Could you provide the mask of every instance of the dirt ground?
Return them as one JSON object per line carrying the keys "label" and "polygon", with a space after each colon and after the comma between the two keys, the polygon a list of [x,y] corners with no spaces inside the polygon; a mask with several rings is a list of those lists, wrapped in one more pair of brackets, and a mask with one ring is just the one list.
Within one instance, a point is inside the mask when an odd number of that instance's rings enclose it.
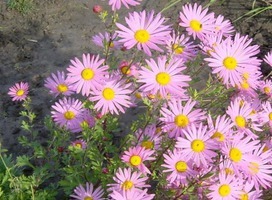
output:
{"label": "dirt ground", "polygon": [[[33,107],[38,116],[36,123],[42,137],[46,137],[43,126],[43,117],[50,113],[51,99],[47,91],[44,87],[44,79],[57,70],[64,70],[68,65],[71,59],[76,56],[81,57],[82,53],[100,53],[91,41],[92,36],[104,30],[102,25],[97,15],[92,12],[92,8],[95,4],[99,4],[106,9],[111,9],[107,4],[107,0],[36,0],[33,10],[30,13],[23,15],[6,7],[6,1],[1,0],[0,5],[0,82],[1,87],[0,94],[0,141],[4,147],[8,149],[10,153],[20,154],[25,152],[17,142],[18,135],[27,134],[19,128],[21,119],[19,115],[20,103],[14,103],[7,94],[8,88],[16,82],[23,81],[29,82],[31,88],[30,95],[33,100]],[[261,46],[261,56],[268,52],[272,47],[272,14],[270,10],[250,19],[243,19],[233,23],[237,30],[243,34],[248,34],[253,38],[255,43]],[[222,14],[227,18],[233,21],[251,9],[253,1],[243,0],[217,0],[215,4],[209,8],[217,14]],[[147,8],[153,8],[158,11],[164,7],[168,0],[143,0],[142,5],[129,10],[139,10]],[[179,3],[170,10],[164,13],[166,17],[176,20],[182,3]],[[255,7],[266,5],[264,1],[258,0]],[[263,66],[263,72],[267,74],[270,70],[267,66]],[[128,113],[129,117],[125,123],[132,119],[134,111]],[[125,14],[127,10],[122,10],[120,16],[121,19]],[[196,1],[203,3],[205,1]]]}

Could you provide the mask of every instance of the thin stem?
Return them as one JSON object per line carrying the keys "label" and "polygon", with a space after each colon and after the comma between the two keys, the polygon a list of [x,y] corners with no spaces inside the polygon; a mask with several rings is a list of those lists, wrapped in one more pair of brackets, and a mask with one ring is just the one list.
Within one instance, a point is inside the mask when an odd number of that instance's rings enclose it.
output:
{"label": "thin stem", "polygon": [[161,13],[167,10],[176,4],[182,1],[183,0],[175,0],[171,2],[169,2],[169,5],[165,7],[160,11]]}

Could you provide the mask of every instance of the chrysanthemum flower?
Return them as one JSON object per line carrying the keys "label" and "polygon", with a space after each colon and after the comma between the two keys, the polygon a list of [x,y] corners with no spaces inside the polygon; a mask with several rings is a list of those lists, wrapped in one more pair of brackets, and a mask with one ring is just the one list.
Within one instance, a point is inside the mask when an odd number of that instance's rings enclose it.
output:
{"label": "chrysanthemum flower", "polygon": [[214,120],[212,119],[210,115],[209,115],[207,119],[208,123],[209,130],[210,130],[212,134],[211,138],[214,139],[219,142],[220,145],[222,145],[222,142],[231,138],[233,133],[232,130],[233,123],[226,115],[220,116],[216,116],[218,117]]}
{"label": "chrysanthemum flower", "polygon": [[122,4],[127,8],[129,8],[129,6],[134,6],[139,5],[142,0],[109,0],[109,5],[112,6],[112,10],[115,11],[120,9]]}
{"label": "chrysanthemum flower", "polygon": [[188,76],[182,74],[182,71],[186,69],[182,60],[182,59],[173,58],[168,64],[166,56],[158,57],[157,63],[154,59],[146,60],[149,68],[143,68],[139,71],[139,75],[138,82],[141,83],[145,83],[139,88],[144,92],[149,92],[154,94],[158,93],[165,98],[168,94],[173,95],[180,96],[178,97],[184,96],[185,91],[185,87],[188,87],[188,82],[192,79]]}
{"label": "chrysanthemum flower", "polygon": [[73,146],[73,147],[84,150],[85,149],[87,148],[87,144],[86,141],[82,140],[84,139],[79,139],[74,141],[70,144]]}
{"label": "chrysanthemum flower", "polygon": [[208,168],[210,164],[211,162],[212,164],[212,158],[216,156],[218,154],[214,151],[217,149],[217,146],[211,138],[211,133],[207,130],[207,126],[203,126],[201,122],[197,129],[195,125],[192,125],[191,127],[184,131],[184,139],[183,137],[179,137],[177,138],[177,142],[175,146],[176,148],[181,149],[181,151],[184,157],[188,157],[189,159],[193,160],[197,167],[203,166],[204,168]]}
{"label": "chrysanthemum flower", "polygon": [[46,78],[45,83],[45,87],[49,89],[51,94],[52,94],[56,97],[61,94],[65,96],[70,96],[74,91],[70,82],[69,83],[69,79],[67,79],[65,73],[62,71],[57,71],[57,73],[55,74],[53,73],[52,72],[51,77]]}
{"label": "chrysanthemum flower", "polygon": [[245,169],[247,171],[246,176],[248,179],[248,181],[253,181],[256,189],[260,189],[262,188],[267,189],[272,187],[272,175],[271,177],[272,171],[272,165],[271,163],[272,159],[271,154],[272,156],[272,151],[270,150],[264,151],[265,145],[263,145],[258,148],[254,149],[252,152],[252,158],[249,162],[247,166],[247,170]]}
{"label": "chrysanthemum flower", "polygon": [[9,88],[9,90],[8,94],[12,99],[12,101],[22,101],[26,99],[29,91],[29,85],[28,83],[20,82],[21,83],[17,83],[13,86]]}
{"label": "chrysanthemum flower", "polygon": [[267,102],[263,102],[262,105],[263,111],[259,113],[259,116],[262,123],[268,123],[270,128],[272,128],[272,106],[270,101],[265,101]]}
{"label": "chrysanthemum flower", "polygon": [[228,36],[232,35],[232,34],[234,31],[234,27],[228,19],[226,20],[224,20],[224,16],[220,15],[215,18],[215,23],[214,21],[215,28],[214,32],[218,35],[218,34],[222,34],[224,37],[228,37]]}
{"label": "chrysanthemum flower", "polygon": [[145,166],[144,162],[146,161],[150,161],[155,160],[155,158],[151,156],[153,155],[155,151],[153,150],[147,149],[143,147],[137,146],[139,147],[130,147],[129,150],[124,152],[124,154],[121,159],[122,159],[122,161],[128,164],[133,167],[138,168],[142,173],[146,174],[146,173],[150,174],[150,173],[149,169]]}
{"label": "chrysanthemum flower", "polygon": [[264,58],[264,61],[272,67],[272,51],[271,51],[267,53]]}
{"label": "chrysanthemum flower", "polygon": [[118,190],[116,191],[127,190],[140,190],[151,186],[148,184],[146,184],[146,179],[147,181],[148,177],[144,175],[140,172],[133,172],[132,173],[131,168],[127,168],[123,169],[119,168],[114,177],[113,176],[113,180],[116,182],[112,184],[108,184],[108,189],[109,191],[113,191]]}
{"label": "chrysanthemum flower", "polygon": [[67,128],[67,129],[72,131],[76,125],[77,127],[80,122],[80,118],[83,110],[83,103],[76,99],[72,98],[69,97],[69,98],[60,99],[60,100],[53,105],[52,104],[53,111],[51,111],[54,122],[60,126],[63,127]]}
{"label": "chrysanthemum flower", "polygon": [[218,180],[208,188],[211,192],[207,194],[207,197],[212,200],[233,200],[238,199],[241,197],[242,191],[241,193],[242,185],[238,184],[241,182],[235,176],[222,174],[223,173],[219,173],[219,175]]}
{"label": "chrysanthemum flower", "polygon": [[137,63],[130,63],[127,61],[122,61],[119,65],[118,67],[120,71],[122,74],[123,75],[132,76],[136,78],[138,78],[138,74],[139,74],[138,72],[140,68],[139,64]]}
{"label": "chrysanthemum flower", "polygon": [[179,25],[186,28],[186,30],[190,36],[191,34],[195,40],[198,36],[198,38],[201,39],[206,35],[212,34],[215,29],[214,20],[214,13],[206,14],[208,13],[208,9],[207,8],[203,10],[202,11],[202,6],[195,3],[192,7],[192,4],[187,4],[183,6],[179,16],[180,20],[180,21]]}
{"label": "chrysanthemum flower", "polygon": [[231,86],[234,87],[241,84],[243,80],[243,74],[249,71],[254,71],[254,70],[258,71],[261,62],[256,56],[259,52],[259,47],[256,45],[250,46],[252,39],[248,40],[248,36],[241,36],[237,33],[232,41],[232,38],[228,38],[220,44],[214,47],[214,51],[210,51],[211,58],[205,58],[209,65],[212,69],[212,73],[218,75],[219,77],[227,87]]}
{"label": "chrysanthemum flower", "polygon": [[95,119],[89,109],[83,108],[83,109],[80,116],[78,118],[78,124],[74,124],[76,125],[72,127],[72,132],[81,132],[87,128],[92,128],[95,124]]}
{"label": "chrysanthemum flower", "polygon": [[147,194],[147,189],[143,190],[126,190],[118,191],[116,190],[109,194],[109,195],[112,199],[113,200],[151,200],[153,199],[155,195],[153,194]]}
{"label": "chrysanthemum flower", "polygon": [[179,149],[174,149],[172,153],[170,150],[167,154],[163,154],[164,158],[164,164],[160,165],[165,168],[167,168],[163,170],[163,172],[167,173],[171,173],[166,177],[170,185],[174,182],[179,183],[177,184],[187,185],[188,181],[195,175],[198,173],[192,169],[193,167],[192,161],[178,150]]}
{"label": "chrysanthemum flower", "polygon": [[87,182],[86,184],[86,188],[85,188],[81,185],[80,185],[74,189],[74,194],[69,196],[71,197],[75,200],[104,200],[103,195],[104,193],[102,188],[100,185],[98,188],[94,189],[93,184]]}
{"label": "chrysanthemum flower", "polygon": [[117,33],[109,34],[111,33],[105,32],[104,34],[100,33],[96,35],[95,34],[92,38],[92,41],[98,46],[102,47],[103,48],[107,48],[120,49],[121,45],[122,46],[120,42],[116,39],[118,39],[118,37]]}
{"label": "chrysanthemum flower", "polygon": [[94,108],[98,111],[102,110],[101,111],[102,116],[103,115],[109,112],[113,115],[114,113],[118,115],[120,112],[122,113],[126,112],[124,108],[128,108],[132,105],[131,100],[130,93],[131,95],[132,91],[130,88],[131,84],[127,83],[124,82],[126,81],[121,81],[121,77],[113,73],[112,76],[103,82],[99,83],[102,85],[101,86],[100,88],[96,90],[91,92],[91,96],[89,98],[90,101],[95,101],[95,105]]}
{"label": "chrysanthemum flower", "polygon": [[258,128],[262,125],[259,122],[258,116],[257,115],[252,113],[252,108],[248,102],[242,101],[238,98],[237,98],[230,102],[230,104],[227,109],[226,113],[228,114],[235,125],[239,133],[244,134],[245,134],[251,138],[255,139],[258,137],[257,136],[252,130],[258,131],[262,131],[262,129]]}
{"label": "chrysanthemum flower", "polygon": [[169,53],[174,55],[175,57],[182,58],[184,61],[185,62],[189,60],[191,60],[195,57],[197,53],[197,49],[193,42],[189,40],[191,39],[183,34],[175,33],[176,32],[172,31],[170,36],[168,40],[166,42],[167,48]]}
{"label": "chrysanthemum flower", "polygon": [[130,27],[128,28],[117,22],[116,25],[120,30],[116,31],[121,39],[119,41],[124,43],[124,46],[128,49],[130,49],[136,45],[138,50],[143,50],[147,55],[151,56],[151,49],[162,52],[162,49],[157,44],[164,44],[170,33],[170,29],[169,26],[164,25],[165,19],[161,14],[154,15],[154,11],[148,12],[147,14],[145,10],[139,13],[137,12],[129,13],[129,18],[125,18],[127,25]]}
{"label": "chrysanthemum flower", "polygon": [[246,169],[249,164],[250,160],[252,160],[253,156],[252,155],[253,150],[257,148],[260,141],[256,140],[251,140],[251,138],[247,137],[243,138],[242,136],[238,134],[239,135],[234,135],[232,139],[227,141],[222,145],[221,150],[222,154],[224,155],[230,160],[235,173],[238,176],[242,176],[241,171],[242,173]]}
{"label": "chrysanthemum flower", "polygon": [[148,125],[145,129],[138,129],[135,133],[135,135],[137,142],[138,145],[146,148],[147,149],[153,149],[158,150],[160,147],[161,142],[162,138],[162,136],[161,134],[157,132],[157,129],[155,124],[150,124],[152,125]]}
{"label": "chrysanthemum flower", "polygon": [[242,183],[243,187],[241,191],[241,194],[239,199],[244,200],[262,200],[262,190],[261,190],[254,188],[254,183],[252,182],[247,182],[249,181],[244,182],[244,180]]}
{"label": "chrysanthemum flower", "polygon": [[198,124],[201,120],[205,119],[205,113],[200,109],[193,109],[194,105],[195,106],[196,102],[190,99],[188,99],[184,106],[183,103],[185,103],[181,100],[173,100],[168,102],[166,106],[161,108],[160,112],[162,116],[160,119],[164,124],[163,123],[162,130],[165,132],[167,132],[170,138],[181,136],[185,135],[184,134],[184,131],[188,128],[193,124]]}
{"label": "chrysanthemum flower", "polygon": [[99,55],[96,56],[88,54],[83,54],[83,64],[77,57],[73,60],[71,60],[71,65],[66,69],[69,71],[68,76],[69,81],[73,84],[77,93],[82,93],[82,95],[84,95],[88,96],[91,90],[95,90],[99,88],[100,88],[101,81],[104,80],[104,77],[107,73],[108,67],[107,65],[103,65],[104,59],[99,59]]}
{"label": "chrysanthemum flower", "polygon": [[260,86],[260,91],[266,95],[271,98],[272,96],[272,81],[268,79],[267,80],[261,81],[260,80],[259,88]]}

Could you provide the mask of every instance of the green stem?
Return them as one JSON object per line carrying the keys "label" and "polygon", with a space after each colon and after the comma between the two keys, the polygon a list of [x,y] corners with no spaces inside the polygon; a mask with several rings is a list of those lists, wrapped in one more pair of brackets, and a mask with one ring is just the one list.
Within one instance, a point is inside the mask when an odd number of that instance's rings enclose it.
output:
{"label": "green stem", "polygon": [[167,10],[176,4],[182,1],[183,0],[175,0],[171,2],[169,2],[169,5],[165,7],[160,11],[161,13]]}

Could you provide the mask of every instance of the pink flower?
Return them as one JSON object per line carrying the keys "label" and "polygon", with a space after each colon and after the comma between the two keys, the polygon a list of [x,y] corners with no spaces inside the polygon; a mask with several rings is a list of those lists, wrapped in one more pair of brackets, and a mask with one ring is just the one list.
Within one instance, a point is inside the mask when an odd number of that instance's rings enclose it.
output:
{"label": "pink flower", "polygon": [[183,6],[179,16],[180,20],[180,21],[179,25],[185,28],[189,35],[192,35],[195,40],[198,36],[198,38],[201,39],[206,35],[212,34],[215,29],[214,20],[214,13],[207,14],[208,10],[207,8],[203,10],[202,11],[202,6],[195,3],[192,7],[192,4],[187,4]]}
{"label": "pink flower", "polygon": [[128,108],[132,105],[131,100],[130,93],[131,95],[132,91],[130,88],[130,84],[123,81],[119,75],[117,75],[111,74],[113,75],[103,82],[99,83],[101,84],[100,88],[96,90],[91,92],[91,96],[89,98],[90,101],[94,101],[95,103],[94,109],[98,111],[102,110],[101,111],[102,116],[103,115],[109,112],[112,114],[116,113],[117,115],[121,112],[122,113],[126,112],[124,108]]}
{"label": "pink flower", "polygon": [[8,94],[12,99],[12,101],[22,101],[26,99],[29,91],[28,92],[29,88],[29,84],[28,83],[20,82],[21,83],[17,83],[13,86],[9,88],[9,90]]}
{"label": "pink flower", "polygon": [[120,9],[122,4],[127,8],[129,8],[129,6],[134,6],[139,5],[142,0],[109,0],[109,5],[112,6],[112,10],[115,11]]}
{"label": "pink flower", "polygon": [[87,128],[91,128],[94,127],[95,123],[95,119],[92,115],[92,114],[89,109],[83,108],[83,109],[80,116],[78,118],[78,124],[75,124],[75,126],[73,126],[71,131],[74,132],[81,132]]}
{"label": "pink flower", "polygon": [[175,148],[173,152],[169,151],[167,154],[163,154],[164,158],[164,164],[160,165],[165,168],[167,168],[162,171],[165,173],[171,173],[167,175],[167,179],[169,183],[170,184],[174,183],[180,185],[180,184],[185,185],[187,185],[188,181],[197,174],[197,172],[193,170],[193,164],[191,160],[183,154],[179,150]]}
{"label": "pink flower", "polygon": [[260,82],[260,86],[258,87],[260,87],[260,91],[266,95],[270,98],[272,98],[272,81],[268,79]]}
{"label": "pink flower", "polygon": [[222,34],[225,37],[227,37],[233,34],[234,30],[234,28],[230,21],[227,19],[228,20],[224,20],[224,16],[220,15],[216,17],[215,20],[214,24],[215,26],[214,32],[218,35],[218,34]]}
{"label": "pink flower", "polygon": [[178,137],[177,140],[175,147],[180,149],[184,157],[188,157],[187,158],[192,160],[196,165],[198,167],[202,166],[204,168],[208,168],[211,163],[213,162],[212,158],[214,158],[218,154],[214,151],[217,150],[217,146],[211,138],[211,133],[207,130],[207,126],[203,126],[201,122],[198,128],[194,125],[191,126],[191,127],[184,131],[184,138],[182,137]]}
{"label": "pink flower", "polygon": [[214,47],[214,51],[210,51],[211,58],[205,58],[209,65],[212,69],[212,73],[218,75],[219,77],[227,87],[231,86],[234,87],[241,84],[243,81],[243,74],[254,71],[259,71],[259,67],[261,62],[256,56],[259,52],[259,48],[257,45],[249,46],[252,40],[252,39],[248,40],[248,36],[241,36],[237,33],[232,41],[232,38],[228,38],[220,44]]}
{"label": "pink flower", "polygon": [[144,84],[139,88],[144,92],[155,94],[157,93],[165,98],[169,95],[175,95],[180,97],[183,96],[184,98],[185,88],[189,86],[188,82],[192,79],[188,76],[182,74],[182,71],[186,69],[182,60],[177,58],[173,59],[168,62],[166,56],[158,57],[157,63],[154,59],[146,60],[146,62],[149,68],[143,68],[139,70],[139,74],[138,82]]}
{"label": "pink flower", "polygon": [[94,188],[92,183],[86,183],[86,188],[85,188],[81,185],[80,185],[74,189],[74,194],[69,196],[71,197],[75,200],[89,200],[87,199],[96,200],[104,200],[103,195],[103,190],[101,186],[95,189]]}
{"label": "pink flower", "polygon": [[173,100],[168,102],[165,106],[161,108],[160,112],[162,116],[160,119],[161,122],[163,122],[162,128],[164,132],[167,132],[170,138],[176,138],[179,136],[184,136],[184,131],[188,128],[194,124],[198,125],[201,120],[205,119],[205,113],[200,109],[193,109],[197,102],[190,99],[186,102],[181,100]]}
{"label": "pink flower", "polygon": [[169,26],[163,25],[165,18],[161,17],[161,14],[154,15],[154,11],[148,12],[147,14],[145,10],[139,13],[137,12],[129,13],[129,18],[125,18],[127,25],[130,27],[128,28],[117,22],[116,25],[120,30],[116,31],[121,39],[119,41],[124,43],[124,45],[127,49],[131,49],[136,45],[138,50],[143,50],[147,55],[151,56],[151,49],[156,50],[162,52],[162,49],[157,44],[165,44],[165,40],[167,39],[170,32]]}
{"label": "pink flower", "polygon": [[87,144],[86,141],[82,140],[84,139],[79,139],[74,141],[70,144],[73,146],[73,147],[84,150],[85,149],[87,148]]}
{"label": "pink flower", "polygon": [[131,168],[127,168],[123,169],[119,168],[114,177],[113,178],[113,179],[115,182],[116,183],[108,184],[108,190],[111,191],[117,191],[126,190],[124,191],[133,190],[140,190],[146,187],[150,187],[150,185],[146,184],[148,177],[139,172],[133,172],[132,173]]}
{"label": "pink flower", "polygon": [[53,105],[52,104],[53,111],[51,111],[54,122],[58,125],[62,127],[64,127],[71,131],[75,129],[74,128],[76,125],[77,127],[80,122],[80,118],[82,114],[83,108],[83,103],[76,99],[72,98],[63,98],[65,99],[61,99]]}
{"label": "pink flower", "polygon": [[50,78],[49,76],[45,81],[45,87],[49,89],[51,94],[52,94],[56,97],[61,94],[65,96],[70,96],[74,91],[72,88],[72,86],[68,79],[66,77],[65,73],[62,71],[57,71],[57,74],[52,73]]}
{"label": "pink flower", "polygon": [[124,162],[135,168],[139,169],[142,173],[146,174],[146,173],[150,174],[151,173],[147,167],[145,166],[144,162],[149,161],[155,160],[155,158],[151,156],[153,155],[155,151],[153,150],[147,149],[143,147],[139,147],[139,146],[137,147],[130,147],[129,150],[124,152],[124,154],[121,159]]}
{"label": "pink flower", "polygon": [[88,96],[91,90],[95,90],[99,88],[100,88],[101,81],[105,80],[104,79],[104,76],[107,74],[108,66],[103,64],[104,63],[104,59],[99,60],[99,55],[95,56],[91,56],[90,54],[83,54],[83,64],[77,57],[73,60],[71,60],[71,65],[66,69],[69,71],[68,76],[69,81],[73,84],[77,93],[82,93],[82,95],[84,95]]}
{"label": "pink flower", "polygon": [[262,105],[263,111],[259,113],[259,118],[260,116],[261,123],[268,123],[268,124],[271,130],[272,128],[272,106],[270,101],[265,101],[267,102],[263,102]]}
{"label": "pink flower", "polygon": [[271,51],[269,52],[265,55],[265,56],[263,60],[269,65],[272,67],[272,51]]}
{"label": "pink flower", "polygon": [[120,71],[122,74],[123,75],[132,76],[136,78],[138,78],[139,72],[139,67],[140,69],[139,63],[131,63],[127,61],[122,61],[119,65],[118,67]]}
{"label": "pink flower", "polygon": [[92,37],[92,40],[96,45],[101,47],[107,49],[107,48],[120,49],[121,45],[121,44],[118,40],[117,41],[118,37],[117,33],[113,33],[113,34],[106,32],[104,34],[100,33]]}
{"label": "pink flower", "polygon": [[155,195],[153,194],[147,194],[147,189],[143,190],[131,190],[125,191],[127,190],[118,191],[114,191],[110,194],[109,195],[112,199],[113,200],[151,200],[153,199]]}

